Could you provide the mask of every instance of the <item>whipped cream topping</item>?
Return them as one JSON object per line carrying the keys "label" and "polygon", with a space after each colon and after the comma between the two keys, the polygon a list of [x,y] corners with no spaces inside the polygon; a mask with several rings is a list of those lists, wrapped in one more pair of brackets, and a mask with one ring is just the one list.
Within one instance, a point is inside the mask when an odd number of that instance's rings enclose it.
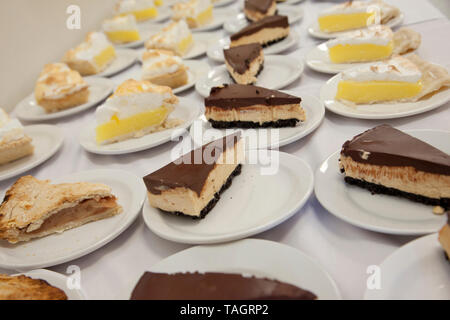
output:
{"label": "whipped cream topping", "polygon": [[143,54],[143,79],[151,78],[159,76],[165,74],[169,74],[175,72],[180,69],[183,65],[181,58],[175,55],[170,51],[162,50],[153,50],[151,49]]}
{"label": "whipped cream topping", "polygon": [[395,56],[389,60],[375,63],[373,64],[367,64],[342,72],[342,80],[348,80],[361,82],[372,81],[397,81],[415,83],[421,79],[422,75],[417,66],[409,60],[400,56]]}
{"label": "whipped cream topping", "polygon": [[150,8],[155,7],[154,2],[153,0],[120,0],[116,5],[115,10],[116,14],[121,14],[128,13],[136,11],[144,10]]}
{"label": "whipped cream topping", "polygon": [[180,19],[184,17],[195,18],[201,13],[206,10],[210,7],[212,6],[212,4],[211,0],[189,0],[191,1],[184,2],[180,2],[176,4],[173,6],[174,16],[175,19]]}
{"label": "whipped cream topping", "polygon": [[340,37],[327,41],[327,47],[330,48],[339,44],[343,45],[348,44],[348,45],[363,44],[373,44],[377,45],[384,46],[388,45],[393,39],[393,32],[389,27],[381,25],[375,25],[368,28],[354,31],[346,33]]}
{"label": "whipped cream topping", "polygon": [[108,19],[103,22],[103,31],[108,32],[118,31],[129,30],[138,30],[136,19],[133,15],[126,15],[122,16],[117,16],[111,19]]}
{"label": "whipped cream topping", "polygon": [[147,47],[158,47],[171,48],[176,46],[184,39],[190,36],[191,34],[190,30],[185,20],[178,20],[180,21],[170,23],[169,25],[165,27],[159,32],[153,35],[149,39],[146,44]]}
{"label": "whipped cream topping", "polygon": [[112,45],[104,34],[100,32],[92,32],[88,34],[88,35],[85,41],[75,48],[74,53],[75,51],[75,57],[80,60],[86,60],[90,61],[94,59],[94,57],[98,55],[103,51]]}
{"label": "whipped cream topping", "polygon": [[14,141],[18,140],[24,137],[24,130],[22,125],[18,119],[11,119],[8,115],[4,110],[0,108],[0,144],[8,143]]}

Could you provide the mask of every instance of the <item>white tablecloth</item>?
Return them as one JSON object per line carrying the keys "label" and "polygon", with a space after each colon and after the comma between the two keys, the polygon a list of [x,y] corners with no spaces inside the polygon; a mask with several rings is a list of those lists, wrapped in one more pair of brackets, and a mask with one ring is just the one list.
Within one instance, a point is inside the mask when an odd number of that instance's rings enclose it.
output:
{"label": "white tablecloth", "polygon": [[[379,264],[391,253],[415,237],[387,235],[364,230],[340,220],[324,210],[313,194],[303,208],[292,218],[280,225],[254,237],[281,242],[301,250],[322,264],[335,280],[345,299],[361,299],[366,288],[366,270],[369,265]],[[65,264],[49,268],[64,274],[68,265],[78,265],[82,271],[81,277],[82,287],[89,299],[111,299],[124,296],[124,292],[154,263],[190,246],[164,240],[152,233],[143,223],[140,215],[132,226],[112,242],[88,255]],[[78,135],[81,129],[93,119],[93,109],[74,116],[50,122],[61,127],[66,135],[64,147],[48,161],[27,173],[42,179],[50,179],[76,171],[99,168],[118,168],[127,170],[142,177],[169,162],[170,152],[176,143],[171,142],[149,150],[122,156],[104,156],[87,153],[78,143]],[[388,123],[401,129],[416,129],[429,128],[450,130],[448,104],[425,114],[394,120],[374,121],[350,119],[327,112],[324,121],[318,129],[308,136],[280,149],[282,151],[297,155],[308,162],[314,171],[328,155],[340,148],[344,141],[369,128],[381,123]],[[405,12],[405,23],[422,34],[423,43],[418,53],[424,58],[450,67],[450,45],[447,40],[450,29],[450,22],[426,0],[390,0]],[[303,57],[318,41],[308,36],[305,30],[319,11],[332,3],[321,1],[307,1],[300,4],[305,10],[305,18],[294,27],[301,35],[300,45],[288,51],[288,55]],[[301,89],[317,95],[321,86],[330,76],[306,69],[302,77],[285,89],[295,91]],[[190,97],[202,104],[202,98],[192,90],[180,95]],[[1,190],[5,191],[17,178],[13,178],[0,183]],[[126,77],[126,73],[112,79],[117,82]],[[223,30],[214,33],[219,37],[225,35]],[[203,57],[212,66],[216,64]]]}

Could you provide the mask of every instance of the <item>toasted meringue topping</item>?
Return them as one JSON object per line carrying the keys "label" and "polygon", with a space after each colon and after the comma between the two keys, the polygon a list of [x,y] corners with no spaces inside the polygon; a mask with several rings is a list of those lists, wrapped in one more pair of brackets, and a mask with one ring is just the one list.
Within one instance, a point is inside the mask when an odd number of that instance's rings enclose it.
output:
{"label": "toasted meringue topping", "polygon": [[169,74],[175,72],[183,66],[182,59],[170,51],[164,50],[151,49],[143,53],[143,78],[150,78],[165,74]]}
{"label": "toasted meringue topping", "polygon": [[328,8],[318,15],[321,16],[333,15],[344,14],[350,14],[354,13],[367,12],[367,11],[369,7],[369,2],[359,1],[348,1],[341,4],[336,5],[329,8]]}
{"label": "toasted meringue topping", "polygon": [[125,15],[123,16],[117,16],[111,19],[108,19],[103,22],[103,31],[108,32],[126,30],[137,30],[138,28],[137,24],[136,19],[133,15]]}
{"label": "toasted meringue topping", "polygon": [[115,9],[116,14],[121,14],[128,13],[136,11],[143,10],[150,8],[155,7],[154,2],[153,0],[121,0],[116,4]]}
{"label": "toasted meringue topping", "polygon": [[0,108],[0,144],[2,144],[17,140],[18,140],[24,137],[24,130],[22,125],[18,119],[11,119],[8,115],[4,110]]}
{"label": "toasted meringue topping", "polygon": [[86,37],[85,41],[83,42],[74,49],[69,50],[66,54],[66,60],[86,60],[90,61],[94,59],[94,57],[100,54],[100,53],[111,45],[107,38],[103,33],[99,32],[90,32]]}
{"label": "toasted meringue topping", "polygon": [[187,24],[184,19],[179,21],[170,23],[169,25],[165,27],[159,32],[150,37],[146,44],[147,47],[173,47],[175,46],[184,39],[188,37],[191,33]]}
{"label": "toasted meringue topping", "polygon": [[189,17],[190,18],[195,18],[202,12],[207,9],[212,5],[211,0],[188,0],[190,1],[177,3],[172,7],[174,14],[173,19],[176,20]]}
{"label": "toasted meringue topping", "polygon": [[393,39],[393,32],[389,27],[381,25],[375,25],[365,29],[358,30],[351,32],[345,33],[345,34],[335,39],[328,41],[327,44],[328,48],[341,44],[343,45],[347,44],[352,45],[358,44],[367,43],[384,46],[389,44]]}

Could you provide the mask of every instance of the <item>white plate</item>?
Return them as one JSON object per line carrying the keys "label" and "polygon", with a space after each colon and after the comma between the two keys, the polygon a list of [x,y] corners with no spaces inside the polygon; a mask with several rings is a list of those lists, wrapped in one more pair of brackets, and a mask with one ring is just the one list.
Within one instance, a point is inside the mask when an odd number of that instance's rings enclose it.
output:
{"label": "white plate", "polygon": [[[298,43],[299,39],[299,34],[295,31],[291,29],[289,36],[282,40],[276,43],[270,45],[264,48],[264,54],[268,55],[272,54],[276,54],[286,50]],[[223,50],[229,48],[230,42],[230,37],[226,38],[223,38],[209,45],[207,51],[207,56],[211,59],[217,62],[224,62],[224,57]]]}
{"label": "white plate", "polygon": [[32,125],[23,127],[25,134],[32,138],[32,144],[34,147],[34,153],[31,155],[6,164],[0,165],[0,181],[4,180],[23,173],[39,165],[54,155],[62,145],[64,140],[64,135],[61,129],[56,126],[50,125]]}
{"label": "white plate", "polygon": [[341,299],[341,295],[334,281],[321,265],[299,250],[286,245],[266,240],[252,239],[247,239],[219,245],[197,246],[184,250],[165,259],[150,268],[152,272],[172,273],[183,272],[214,272],[237,273],[245,275],[252,275],[257,277],[274,279],[291,284],[310,291],[317,295],[318,299],[327,300]]}
{"label": "white plate", "polygon": [[320,98],[328,110],[340,115],[352,118],[367,119],[389,119],[405,117],[426,112],[437,108],[450,101],[450,89],[440,91],[428,98],[420,100],[416,102],[391,103],[363,104],[353,106],[349,106],[335,99],[338,83],[341,79],[341,74],[339,73],[327,81],[321,89]]}
{"label": "white plate", "polygon": [[[315,176],[315,194],[322,206],[337,217],[353,225],[373,231],[391,234],[408,235],[417,235],[436,232],[446,223],[446,217],[432,214],[432,206],[428,206],[405,199],[393,196],[378,194],[372,195],[370,191],[356,186],[347,185],[344,180],[344,176],[340,173],[338,163],[340,151],[336,151],[317,169]],[[428,143],[445,152],[450,154],[450,132],[427,130],[414,130],[407,133]]]}
{"label": "white plate", "polygon": [[438,235],[435,233],[415,240],[405,245],[396,251],[383,261],[380,266],[381,274],[381,288],[378,290],[366,290],[364,298],[368,300],[421,300],[425,299],[442,300],[450,300],[450,262],[445,258],[443,249],[438,241]]}
{"label": "white plate", "polygon": [[14,113],[20,120],[29,121],[43,121],[60,118],[75,114],[81,112],[99,104],[105,100],[113,91],[114,86],[113,82],[109,79],[98,77],[88,77],[84,80],[89,84],[89,97],[87,103],[61,111],[52,113],[46,113],[44,109],[37,104],[34,97],[34,92],[21,101],[15,108]]}
{"label": "white plate", "polygon": [[207,24],[196,28],[192,28],[191,31],[194,32],[210,31],[216,29],[221,28],[225,22],[226,21],[228,20],[230,16],[234,14],[235,10],[232,10],[228,8],[216,8],[214,9],[213,10],[213,19]]}
{"label": "white plate", "polygon": [[308,164],[304,161],[292,155],[276,151],[261,150],[267,156],[263,161],[267,163],[266,170],[270,165],[277,166],[275,174],[269,175],[262,175],[260,170],[264,167],[260,164],[244,164],[240,175],[235,177],[230,188],[223,192],[220,200],[204,219],[196,220],[186,217],[165,213],[153,207],[146,201],[143,212],[144,220],[149,229],[162,238],[172,241],[191,244],[219,243],[244,238],[270,229],[283,222],[298,212],[308,199],[313,189],[313,174]]}
{"label": "white plate", "polygon": [[[280,89],[287,86],[300,77],[304,69],[304,65],[303,61],[289,56],[273,55],[265,56],[264,67],[258,76],[255,85],[271,89]],[[227,70],[225,65],[221,65],[210,70],[207,75],[197,81],[196,86],[195,86],[198,93],[204,97],[209,96],[211,88],[217,86],[227,83],[234,83]]]}
{"label": "white plate", "polygon": [[69,301],[70,300],[85,300],[86,298],[82,290],[73,288],[69,289],[68,286],[68,277],[59,273],[44,269],[39,269],[35,270],[32,270],[21,274],[34,279],[44,280],[51,285],[55,287],[64,291]]}
{"label": "white plate", "polygon": [[[341,36],[345,34],[350,31],[345,31],[329,33],[320,31],[319,25],[316,18],[316,21],[309,26],[308,29],[309,34],[314,37],[321,39],[330,39],[335,38]],[[400,15],[387,23],[386,26],[393,28],[397,26],[401,25],[404,19],[404,14],[400,12]],[[355,30],[350,30],[353,31]]]}
{"label": "white plate", "polygon": [[25,270],[48,267],[70,261],[90,253],[107,244],[128,228],[140,213],[146,194],[146,190],[141,178],[122,170],[100,169],[74,173],[63,177],[52,179],[52,183],[94,182],[106,184],[112,188],[112,193],[118,198],[118,202],[123,208],[123,212],[115,216],[86,224],[76,228],[68,230],[60,234],[54,234],[27,242],[15,244],[10,244],[5,241],[0,241],[0,267],[15,270]]}
{"label": "white plate", "polygon": [[107,155],[131,153],[152,148],[167,142],[178,137],[184,133],[187,128],[191,125],[193,121],[203,114],[204,107],[196,101],[187,98],[179,97],[180,103],[170,115],[169,118],[183,119],[185,122],[177,127],[158,132],[145,135],[139,138],[128,139],[120,142],[103,145],[97,145],[95,138],[95,128],[96,124],[92,123],[82,130],[79,139],[81,146],[86,150],[93,153]]}
{"label": "white plate", "polygon": [[215,7],[219,7],[226,6],[236,1],[237,0],[217,0],[213,2],[214,6]]}
{"label": "white plate", "polygon": [[[283,146],[298,140],[304,137],[316,129],[321,123],[325,114],[325,109],[322,103],[315,97],[302,91],[290,92],[285,92],[302,98],[301,104],[306,113],[307,121],[294,127],[280,128],[261,128],[249,130],[241,129],[214,129],[204,116],[194,122],[190,130],[190,134],[195,144],[199,146],[237,130],[241,130],[244,137],[248,136],[253,138],[255,131],[258,138],[254,145],[248,139],[246,145],[249,149],[258,149],[274,148]],[[207,130],[208,134],[204,134]]]}
{"label": "white plate", "polygon": [[[233,34],[239,31],[245,27],[249,25],[249,21],[246,18],[244,13],[240,13],[228,20],[224,24],[224,29],[228,32]],[[291,25],[299,21],[303,18],[304,13],[302,7],[288,6],[279,6],[279,15],[283,15],[288,16],[288,21]]]}
{"label": "white plate", "polygon": [[117,74],[131,66],[137,61],[137,56],[136,51],[128,49],[116,49],[116,53],[117,55],[113,62],[103,71],[93,76],[109,77]]}

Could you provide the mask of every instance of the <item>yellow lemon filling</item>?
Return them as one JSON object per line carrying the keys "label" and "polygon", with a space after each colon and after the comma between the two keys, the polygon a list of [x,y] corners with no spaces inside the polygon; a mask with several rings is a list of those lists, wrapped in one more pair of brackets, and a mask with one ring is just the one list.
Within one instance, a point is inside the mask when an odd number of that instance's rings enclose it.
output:
{"label": "yellow lemon filling", "polygon": [[[196,18],[195,16],[195,22],[199,25],[203,25],[209,22],[213,17],[213,10],[212,6],[210,6],[204,11],[198,14]],[[191,19],[193,18],[189,18],[187,19]]]}
{"label": "yellow lemon filling", "polygon": [[382,60],[387,58],[391,56],[393,51],[393,42],[391,41],[387,46],[372,44],[339,44],[329,48],[329,56],[330,60],[334,63],[339,63],[360,62]]}
{"label": "yellow lemon filling", "polygon": [[162,6],[163,4],[163,0],[154,0],[154,4],[157,6]]}
{"label": "yellow lemon filling", "polygon": [[138,41],[141,39],[139,32],[136,30],[128,30],[126,31],[113,31],[105,32],[110,41],[114,42],[115,43],[124,43]]}
{"label": "yellow lemon filling", "polygon": [[94,57],[94,61],[97,66],[101,69],[106,65],[110,63],[116,56],[116,54],[115,50],[113,46],[108,46],[108,47],[101,52],[101,53]]}
{"label": "yellow lemon filling", "polygon": [[191,46],[193,42],[193,39],[192,34],[188,34],[190,35],[188,36],[182,40],[178,43],[178,52],[179,52],[183,55],[186,53]]}
{"label": "yellow lemon filling", "polygon": [[124,14],[125,15],[130,14],[134,15],[137,21],[142,21],[147,20],[152,18],[156,18],[158,14],[158,9],[155,7],[151,7],[146,9],[134,11]]}
{"label": "yellow lemon filling", "polygon": [[166,119],[171,109],[165,106],[158,107],[160,108],[136,114],[124,119],[120,119],[115,115],[111,117],[111,120],[96,127],[96,142],[100,144],[106,141],[125,135],[142,130],[149,127],[161,125]]}
{"label": "yellow lemon filling", "polygon": [[363,13],[341,14],[322,16],[318,19],[320,30],[326,32],[336,32],[366,27],[375,23],[375,12],[361,12]]}
{"label": "yellow lemon filling", "polygon": [[398,81],[372,81],[362,82],[343,80],[338,83],[336,99],[350,101],[359,104],[372,103],[374,102],[389,101],[411,98],[419,94],[422,89],[422,85],[421,81],[414,83]]}

